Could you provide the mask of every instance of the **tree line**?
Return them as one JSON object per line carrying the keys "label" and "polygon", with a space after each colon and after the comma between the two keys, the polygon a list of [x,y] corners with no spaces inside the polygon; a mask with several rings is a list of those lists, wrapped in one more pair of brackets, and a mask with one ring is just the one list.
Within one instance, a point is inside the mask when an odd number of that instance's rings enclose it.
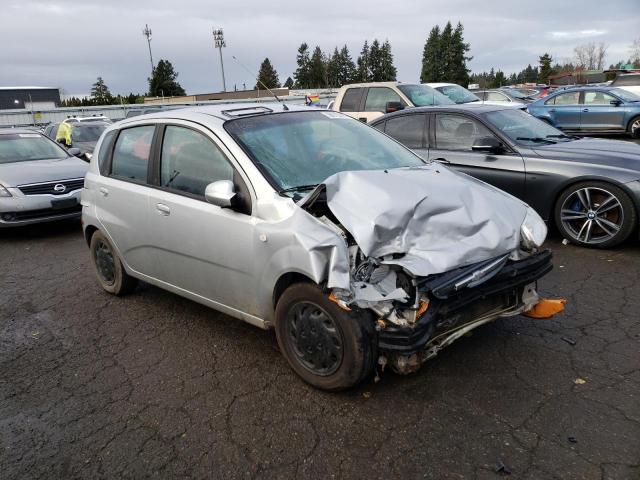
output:
{"label": "tree line", "polygon": [[[548,83],[550,76],[561,73],[585,70],[599,70],[604,69],[607,47],[604,43],[588,43],[574,47],[574,57],[562,63],[555,61],[548,52],[539,56],[537,65],[528,64],[522,71],[507,74],[501,70],[492,68],[487,72],[471,73],[466,63],[474,58],[469,56],[470,44],[464,41],[464,27],[459,21],[455,28],[449,20],[442,28],[437,24],[429,31],[422,52],[420,79],[422,83],[439,82],[448,82],[462,85],[477,84],[482,88],[496,88],[505,85],[527,83]],[[312,51],[307,43],[303,42],[297,50],[295,72],[287,78],[282,86],[292,89],[338,88],[346,84],[364,82],[395,81],[397,74],[390,42],[375,39],[370,43],[366,39],[355,62],[346,45],[335,47],[331,53],[324,52],[318,45]],[[177,80],[178,75],[170,61],[161,59],[154,68],[152,74],[148,79],[149,90],[146,96],[168,97],[185,95],[185,91]],[[98,77],[92,88],[90,97],[65,99],[62,106],[83,106],[128,103],[143,103],[144,95],[130,93],[129,95],[112,95],[102,78]],[[259,69],[254,89],[277,88],[281,86],[279,75],[269,58],[265,58]],[[610,69],[621,68],[624,64],[640,68],[640,37],[631,44],[629,60],[610,65]]]}

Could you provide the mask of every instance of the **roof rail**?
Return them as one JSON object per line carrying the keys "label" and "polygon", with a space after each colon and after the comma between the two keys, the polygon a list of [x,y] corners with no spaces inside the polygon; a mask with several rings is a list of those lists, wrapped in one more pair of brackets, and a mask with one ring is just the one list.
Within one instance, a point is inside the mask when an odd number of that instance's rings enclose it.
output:
{"label": "roof rail", "polygon": [[227,116],[235,117],[235,116],[239,117],[241,116],[254,115],[264,113],[273,113],[273,109],[267,107],[261,106],[254,106],[250,107],[245,107],[232,109],[222,110],[221,113]]}

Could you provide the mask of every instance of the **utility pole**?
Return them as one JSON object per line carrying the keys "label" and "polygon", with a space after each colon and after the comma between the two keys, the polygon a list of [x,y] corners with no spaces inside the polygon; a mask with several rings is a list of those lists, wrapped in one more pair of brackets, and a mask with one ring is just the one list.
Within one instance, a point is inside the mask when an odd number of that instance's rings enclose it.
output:
{"label": "utility pole", "polygon": [[150,28],[149,29],[148,24],[146,24],[144,29],[143,30],[143,34],[147,39],[149,51],[151,67],[151,74],[153,77],[154,65],[152,55],[151,47],[150,43],[152,38],[152,32]]}
{"label": "utility pole", "polygon": [[223,61],[222,52],[222,48],[227,46],[226,45],[223,34],[223,28],[217,29],[213,28],[212,33],[213,33],[214,41],[215,48],[219,49],[222,77],[223,87],[223,91],[227,92],[226,91],[226,83],[225,78]]}

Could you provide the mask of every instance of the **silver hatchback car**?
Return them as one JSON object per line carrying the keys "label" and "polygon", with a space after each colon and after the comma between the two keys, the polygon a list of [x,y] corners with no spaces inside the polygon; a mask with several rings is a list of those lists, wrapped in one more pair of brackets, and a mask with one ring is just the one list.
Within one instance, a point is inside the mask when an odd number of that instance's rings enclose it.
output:
{"label": "silver hatchback car", "polygon": [[83,226],[98,280],[105,290],[118,296],[133,290],[140,279],[266,329],[274,327],[281,350],[293,370],[315,387],[334,391],[350,387],[385,365],[402,374],[417,370],[421,363],[473,328],[496,319],[522,313],[543,318],[562,310],[562,303],[539,299],[535,282],[552,268],[550,252],[540,248],[546,236],[546,225],[528,205],[487,184],[423,160],[385,134],[340,113],[296,106],[250,104],[196,107],[135,117],[110,126],[100,139],[90,165],[82,195]]}

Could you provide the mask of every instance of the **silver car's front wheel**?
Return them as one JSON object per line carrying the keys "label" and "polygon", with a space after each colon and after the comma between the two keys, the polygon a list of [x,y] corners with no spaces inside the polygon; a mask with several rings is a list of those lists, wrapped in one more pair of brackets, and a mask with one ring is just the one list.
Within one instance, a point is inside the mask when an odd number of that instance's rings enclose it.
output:
{"label": "silver car's front wheel", "polygon": [[635,228],[636,222],[636,214],[632,203],[627,194],[618,187],[601,182],[585,182],[571,187],[562,194],[557,204],[556,211],[556,223],[564,237],[579,245],[593,247],[611,247],[624,241]]}

